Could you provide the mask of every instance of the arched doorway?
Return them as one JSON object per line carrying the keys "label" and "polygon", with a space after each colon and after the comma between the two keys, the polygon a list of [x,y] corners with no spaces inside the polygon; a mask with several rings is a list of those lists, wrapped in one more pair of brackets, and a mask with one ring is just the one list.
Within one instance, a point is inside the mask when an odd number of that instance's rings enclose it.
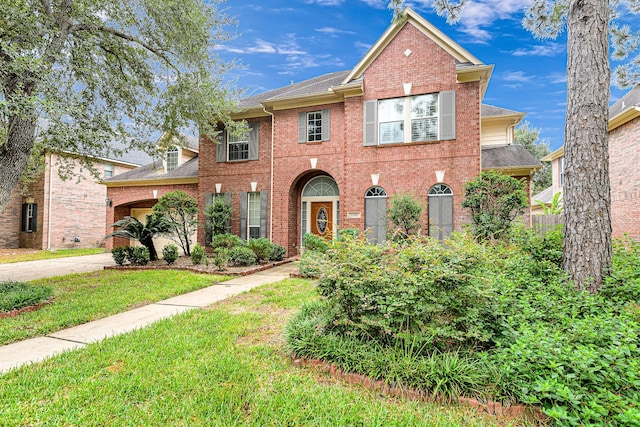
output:
{"label": "arched doorway", "polygon": [[301,242],[305,233],[312,233],[328,239],[335,239],[339,221],[339,192],[337,184],[334,179],[329,176],[323,175],[319,175],[309,180],[304,186],[301,193],[301,206],[300,210],[301,226]]}

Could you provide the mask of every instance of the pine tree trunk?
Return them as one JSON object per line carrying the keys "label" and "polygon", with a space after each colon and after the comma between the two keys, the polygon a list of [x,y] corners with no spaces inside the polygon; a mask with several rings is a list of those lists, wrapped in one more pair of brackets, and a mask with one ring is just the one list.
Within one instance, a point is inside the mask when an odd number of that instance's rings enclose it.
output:
{"label": "pine tree trunk", "polygon": [[36,121],[35,116],[15,116],[10,118],[7,135],[7,139],[4,145],[0,146],[0,184],[0,215],[4,210],[8,204],[14,189],[18,184],[21,175],[28,160],[35,141]]}
{"label": "pine tree trunk", "polygon": [[565,132],[565,178],[563,191],[564,205],[564,233],[563,266],[578,288],[596,292],[602,285],[603,277],[610,270],[612,253],[611,238],[609,165],[608,156],[608,105],[610,90],[609,46],[608,41],[609,19],[609,2],[604,0],[570,0],[567,21],[568,28],[567,103],[567,112]]}

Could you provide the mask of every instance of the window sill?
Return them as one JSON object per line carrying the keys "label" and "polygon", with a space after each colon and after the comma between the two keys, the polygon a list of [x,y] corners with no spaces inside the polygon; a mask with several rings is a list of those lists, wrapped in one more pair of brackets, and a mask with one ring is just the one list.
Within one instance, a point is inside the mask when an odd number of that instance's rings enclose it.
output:
{"label": "window sill", "polygon": [[306,142],[300,144],[307,145],[320,145],[328,141],[310,141]]}
{"label": "window sill", "polygon": [[408,142],[395,143],[379,144],[371,146],[372,147],[380,147],[378,148],[387,147],[411,146],[418,145],[427,145],[438,144],[445,141],[446,140],[432,140],[428,141],[424,141]]}

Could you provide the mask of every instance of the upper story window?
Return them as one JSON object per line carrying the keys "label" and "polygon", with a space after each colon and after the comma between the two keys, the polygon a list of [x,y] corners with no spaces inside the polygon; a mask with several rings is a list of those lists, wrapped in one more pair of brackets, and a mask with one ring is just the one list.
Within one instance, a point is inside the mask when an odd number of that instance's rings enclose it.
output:
{"label": "upper story window", "polygon": [[298,115],[298,143],[329,141],[330,137],[330,110],[328,109],[323,110],[306,112],[300,112]]}
{"label": "upper story window", "polygon": [[248,160],[249,156],[249,132],[239,136],[232,135],[228,135],[228,142],[227,140],[228,148],[228,161]]}
{"label": "upper story window", "polygon": [[252,160],[258,160],[259,146],[259,122],[248,123],[249,130],[241,135],[234,135],[230,134],[226,131],[222,131],[219,135],[216,148],[216,162],[228,162]]}
{"label": "upper story window", "polygon": [[411,142],[422,142],[455,139],[455,91],[444,92],[390,99],[365,101],[364,106],[364,145],[370,146]]}
{"label": "upper story window", "polygon": [[166,172],[169,172],[177,168],[179,161],[179,151],[178,147],[172,147],[167,150],[166,155],[166,159],[165,163],[166,167]]}
{"label": "upper story window", "polygon": [[104,166],[104,174],[103,172],[104,178],[109,178],[113,177],[114,173],[114,164],[110,163],[105,163]]}

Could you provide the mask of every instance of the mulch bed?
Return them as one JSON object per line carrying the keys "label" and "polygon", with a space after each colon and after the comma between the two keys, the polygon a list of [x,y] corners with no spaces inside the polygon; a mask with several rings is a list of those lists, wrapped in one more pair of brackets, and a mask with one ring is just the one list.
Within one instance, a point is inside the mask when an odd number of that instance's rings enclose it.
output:
{"label": "mulch bed", "polygon": [[117,266],[105,266],[104,270],[184,270],[198,273],[237,276],[244,276],[269,269],[274,267],[292,262],[291,259],[259,265],[234,267],[230,266],[222,271],[218,270],[216,266],[211,263],[208,266],[204,264],[194,265],[189,257],[181,256],[173,264],[169,265],[163,260],[159,260],[150,262],[145,266],[135,266],[131,265]]}

